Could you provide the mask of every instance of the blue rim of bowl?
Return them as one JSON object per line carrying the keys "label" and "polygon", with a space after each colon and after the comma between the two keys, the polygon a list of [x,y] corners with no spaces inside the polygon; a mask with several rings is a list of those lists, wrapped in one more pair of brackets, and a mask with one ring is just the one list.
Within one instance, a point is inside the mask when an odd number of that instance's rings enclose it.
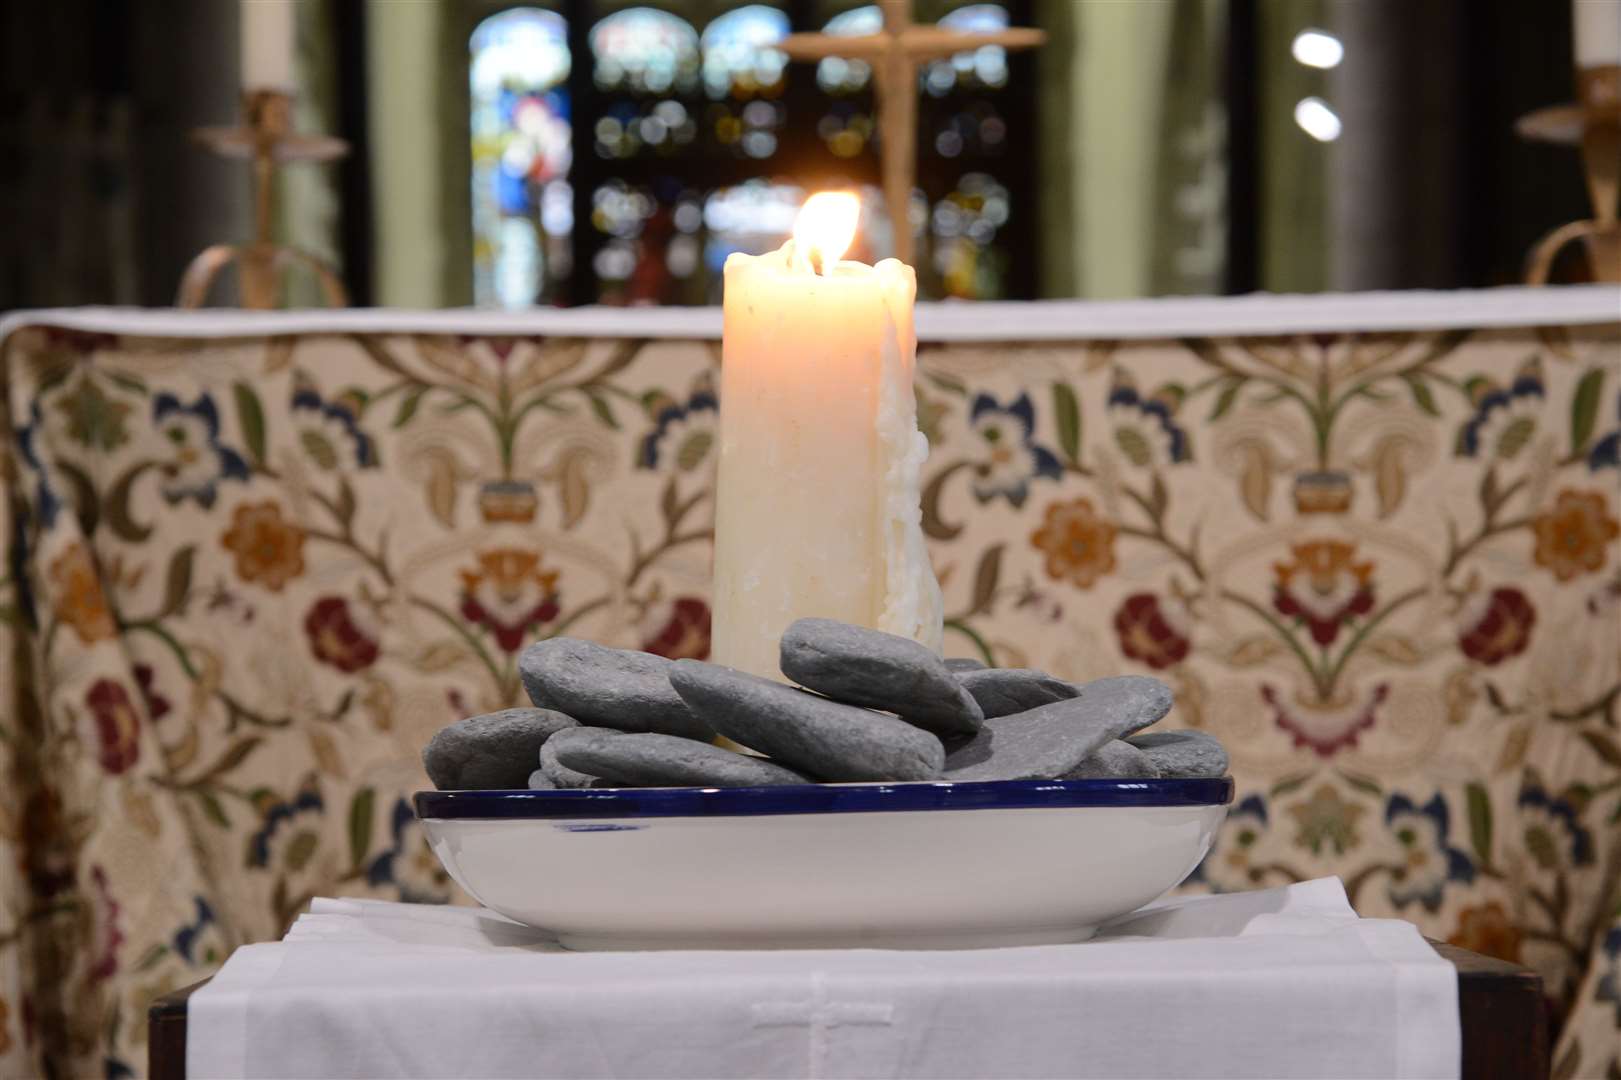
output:
{"label": "blue rim of bowl", "polygon": [[414,794],[415,815],[422,819],[528,819],[539,820],[712,817],[1041,808],[1138,807],[1189,807],[1223,805],[1232,802],[1234,787],[1231,777],[1184,779],[1098,779],[1049,781],[927,782],[884,784],[813,785],[740,788],[628,788],[604,789],[425,791]]}

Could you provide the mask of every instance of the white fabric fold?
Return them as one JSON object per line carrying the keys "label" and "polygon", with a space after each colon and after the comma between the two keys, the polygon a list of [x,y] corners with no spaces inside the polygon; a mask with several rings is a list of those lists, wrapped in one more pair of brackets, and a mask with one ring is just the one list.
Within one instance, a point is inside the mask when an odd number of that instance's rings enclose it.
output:
{"label": "white fabric fold", "polygon": [[1455,973],[1405,921],[1358,919],[1335,878],[1264,891],[1163,901],[1114,922],[1085,944],[959,951],[567,952],[540,933],[483,910],[319,899],[281,942],[243,947],[190,1003],[188,1069],[190,1076],[609,1077],[1456,1077],[1460,1049]]}

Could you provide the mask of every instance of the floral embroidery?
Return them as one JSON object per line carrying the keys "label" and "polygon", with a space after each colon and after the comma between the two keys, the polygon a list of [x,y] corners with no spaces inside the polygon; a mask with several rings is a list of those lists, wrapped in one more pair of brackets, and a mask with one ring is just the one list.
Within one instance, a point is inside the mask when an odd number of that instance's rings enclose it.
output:
{"label": "floral embroidery", "polygon": [[717,437],[718,423],[718,402],[706,373],[698,379],[692,392],[686,402],[676,402],[665,396],[653,402],[650,408],[655,427],[641,441],[637,464],[644,469],[656,469],[666,454],[681,472],[692,472],[706,461]]}
{"label": "floral embroidery", "polygon": [[208,509],[215,503],[218,483],[225,479],[245,481],[249,474],[247,463],[237,451],[221,444],[218,412],[211,396],[205,393],[199,395],[191,405],[183,405],[175,395],[164,392],[153,399],[153,419],[161,435],[169,445],[172,457],[161,465],[164,477],[160,489],[166,501],[174,505],[189,499]]}
{"label": "floral embroidery", "polygon": [[1380,683],[1364,695],[1351,694],[1343,698],[1324,702],[1297,696],[1288,700],[1270,684],[1263,684],[1260,690],[1263,701],[1272,709],[1276,724],[1293,736],[1295,747],[1310,749],[1325,758],[1357,744],[1360,733],[1374,726],[1378,710],[1388,696],[1388,686]]}
{"label": "floral embroidery", "polygon": [[113,898],[105,870],[99,865],[91,868],[92,925],[94,936],[90,974],[93,979],[102,980],[109,978],[117,972],[119,951],[125,939],[119,926],[120,906]]}
{"label": "floral embroidery", "polygon": [[348,395],[330,402],[324,400],[314,387],[306,383],[296,385],[291,400],[291,416],[298,432],[300,445],[311,460],[321,469],[348,471],[376,466],[377,460],[374,441],[361,428],[359,422],[360,402]]}
{"label": "floral embroidery", "polygon": [[407,801],[401,797],[394,805],[390,821],[391,845],[379,853],[366,868],[367,883],[375,887],[391,884],[398,888],[402,901],[422,903],[446,903],[450,898],[450,878],[430,849],[420,824]]}
{"label": "floral embroidery", "polygon": [[279,506],[272,501],[239,505],[234,511],[231,526],[221,537],[222,546],[234,554],[236,574],[245,582],[259,584],[273,592],[279,592],[289,582],[304,573],[304,563],[302,551],[305,536],[303,530],[283,518]]}
{"label": "floral embroidery", "polygon": [[304,626],[316,658],[346,673],[353,673],[371,665],[379,657],[379,638],[368,619],[358,619],[346,600],[335,596],[327,596],[318,600],[307,613]]}
{"label": "floral embroidery", "polygon": [[155,671],[149,664],[137,663],[133,667],[137,688],[146,707],[147,715],[154,722],[160,720],[170,712],[172,707],[171,702],[155,688]]}
{"label": "floral embroidery", "polygon": [[1388,892],[1391,903],[1403,909],[1416,900],[1429,912],[1439,911],[1444,887],[1450,881],[1468,884],[1474,880],[1475,868],[1464,852],[1448,845],[1449,813],[1445,800],[1439,793],[1421,808],[1404,794],[1390,796],[1386,811],[1386,824],[1403,850],[1402,862],[1393,869]]}
{"label": "floral embroidery", "polygon": [[1033,441],[1035,422],[1034,408],[1028,394],[1021,394],[1009,405],[1003,406],[987,393],[974,396],[969,415],[969,427],[985,444],[985,457],[974,465],[974,478],[970,487],[979,503],[988,503],[1000,496],[1016,507],[1022,507],[1028,495],[1030,481],[1037,476],[1055,480],[1063,477],[1062,465],[1051,451]]}
{"label": "floral embroidery", "polygon": [[43,526],[48,529],[53,526],[61,504],[46,457],[41,454],[39,445],[43,424],[41,405],[37,396],[30,404],[30,422],[17,428],[15,437],[19,455],[23,463],[36,478],[34,494],[34,510]]}
{"label": "floral embroidery", "polygon": [[709,658],[711,645],[711,611],[706,601],[696,597],[683,597],[656,606],[648,624],[654,628],[641,645],[642,651],[674,659],[690,659],[705,660]]}
{"label": "floral embroidery", "polygon": [[1539,785],[1532,782],[1522,789],[1518,801],[1526,849],[1538,866],[1546,870],[1553,870],[1564,864],[1580,866],[1592,863],[1594,857],[1592,834],[1581,824],[1577,810],[1568,800],[1552,796]]}
{"label": "floral embroidery", "polygon": [[1113,424],[1115,442],[1128,461],[1137,467],[1177,464],[1191,459],[1191,441],[1187,431],[1175,422],[1174,417],[1184,396],[1182,388],[1173,384],[1164,385],[1147,398],[1141,396],[1128,375],[1117,369],[1107,401],[1108,413]]}
{"label": "floral embroidery", "polygon": [[114,619],[105,602],[100,574],[86,545],[76,541],[50,564],[49,574],[55,593],[54,609],[57,618],[72,628],[80,641],[87,645],[110,638],[117,632]]}
{"label": "floral embroidery", "polygon": [[1170,599],[1163,605],[1153,593],[1136,593],[1127,597],[1116,612],[1113,622],[1122,652],[1126,656],[1156,669],[1164,669],[1182,661],[1188,656],[1191,647],[1190,624],[1186,607],[1179,599]]}
{"label": "floral embroidery", "polygon": [[1481,904],[1463,908],[1459,913],[1457,929],[1447,940],[1451,944],[1484,955],[1495,957],[1518,964],[1521,959],[1521,933],[1499,901],[1492,900]]}
{"label": "floral embroidery", "polygon": [[94,722],[98,745],[97,758],[108,774],[118,775],[128,770],[138,760],[140,720],[125,689],[118,681],[103,678],[96,681],[87,692],[86,703]]}
{"label": "floral embroidery", "polygon": [[1550,570],[1559,581],[1569,581],[1582,574],[1600,571],[1606,562],[1609,543],[1621,533],[1621,525],[1609,515],[1603,495],[1597,492],[1581,492],[1567,489],[1560,493],[1553,508],[1535,517],[1531,524],[1536,539],[1533,557],[1535,563]]}
{"label": "floral embroidery", "polygon": [[1488,666],[1495,665],[1524,652],[1529,644],[1535,621],[1535,612],[1523,591],[1512,587],[1497,587],[1487,594],[1474,596],[1466,603],[1460,615],[1459,649],[1469,658]]}
{"label": "floral embroidery", "polygon": [[[1595,441],[1589,451],[1587,458],[1587,464],[1591,472],[1607,467],[1621,467],[1621,426],[1618,427]],[[1621,421],[1621,393],[1617,394],[1616,420]]]}
{"label": "floral embroidery", "polygon": [[1273,602],[1278,613],[1301,619],[1306,623],[1314,641],[1323,646],[1333,644],[1343,626],[1357,616],[1365,615],[1374,608],[1374,594],[1371,582],[1374,566],[1371,561],[1356,562],[1354,544],[1334,540],[1321,540],[1292,545],[1292,560],[1273,564],[1276,577]]}
{"label": "floral embroidery", "polygon": [[195,915],[191,922],[183,925],[173,935],[171,943],[176,953],[190,964],[201,962],[213,962],[217,957],[216,950],[211,947],[204,953],[198,954],[197,945],[209,927],[218,925],[213,910],[203,897],[194,897]]}
{"label": "floral embroidery", "polygon": [[535,629],[555,619],[559,613],[558,572],[541,569],[541,553],[519,549],[498,549],[479,553],[477,569],[460,571],[463,584],[461,612],[468,620],[491,630],[501,648],[510,653],[523,648]]}
{"label": "floral embroidery", "polygon": [[1054,503],[1047,508],[1043,525],[1031,535],[1031,544],[1045,555],[1044,566],[1048,576],[1086,590],[1116,567],[1113,547],[1117,531],[1115,526],[1097,515],[1090,500],[1083,497],[1064,503]]}
{"label": "floral embroidery", "polygon": [[1359,845],[1361,839],[1356,830],[1357,823],[1366,812],[1367,807],[1345,800],[1331,784],[1323,783],[1316,788],[1309,798],[1290,807],[1289,811],[1298,824],[1295,842],[1300,847],[1309,848],[1314,855],[1322,855],[1325,847],[1332,847],[1334,854],[1342,855]]}
{"label": "floral embroidery", "polygon": [[1621,1026],[1621,926],[1608,931],[1603,940],[1601,952],[1606,962],[1606,969],[1597,982],[1596,1000],[1609,1002],[1614,1008],[1616,1026]]}
{"label": "floral embroidery", "polygon": [[133,410],[129,404],[109,397],[87,374],[81,374],[73,389],[57,399],[57,409],[65,420],[68,439],[88,450],[111,452],[129,440],[125,421]]}
{"label": "floral embroidery", "polygon": [[1510,461],[1528,444],[1535,430],[1537,418],[1543,408],[1545,389],[1540,363],[1534,357],[1523,365],[1510,385],[1505,388],[1486,378],[1478,376],[1468,381],[1466,388],[1474,405],[1474,413],[1459,432],[1457,446],[1458,456],[1477,457],[1484,451],[1486,456]]}
{"label": "floral embroidery", "polygon": [[[257,868],[273,866],[272,845],[277,835],[290,826],[301,816],[307,814],[319,816],[323,812],[324,802],[320,793],[311,783],[305,783],[291,800],[278,800],[268,792],[262,793],[258,799],[260,815],[259,828],[248,837],[246,866]],[[313,833],[305,832],[301,834],[315,838]],[[303,861],[307,861],[308,855],[306,851]],[[302,869],[301,865],[290,869]]]}

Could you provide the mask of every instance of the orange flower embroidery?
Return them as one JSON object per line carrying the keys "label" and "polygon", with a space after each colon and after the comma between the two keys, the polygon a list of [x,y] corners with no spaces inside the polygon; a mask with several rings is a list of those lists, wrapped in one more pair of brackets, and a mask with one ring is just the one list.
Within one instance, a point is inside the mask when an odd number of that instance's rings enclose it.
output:
{"label": "orange flower embroidery", "polygon": [[515,652],[523,645],[526,635],[559,615],[558,571],[542,569],[542,557],[539,552],[516,549],[496,549],[477,553],[477,569],[460,572],[463,583],[461,612],[466,619],[489,628],[504,651]]}
{"label": "orange flower embroidery", "polygon": [[1332,645],[1342,625],[1352,618],[1370,613],[1374,605],[1372,582],[1373,562],[1355,560],[1355,545],[1337,540],[1321,540],[1292,545],[1292,561],[1275,564],[1274,608],[1281,614],[1306,621],[1314,640],[1321,645]]}
{"label": "orange flower embroidery", "polygon": [[82,642],[87,645],[113,636],[116,629],[113,618],[106,605],[98,572],[88,548],[82,543],[76,543],[61,554],[50,566],[49,575],[56,592],[54,610],[58,619],[72,627]]}
{"label": "orange flower embroidery", "polygon": [[277,593],[290,581],[302,574],[305,568],[301,552],[306,534],[296,525],[286,522],[274,501],[238,505],[233,514],[232,525],[222,536],[221,544],[235,555],[235,571],[244,582],[257,583]]}
{"label": "orange flower embroidery", "polygon": [[1605,500],[1600,493],[1565,490],[1560,493],[1553,508],[1533,519],[1531,524],[1536,540],[1533,556],[1535,563],[1550,570],[1559,581],[1568,581],[1582,574],[1599,571],[1606,562],[1608,544],[1621,533],[1621,526],[1607,511]]}
{"label": "orange flower embroidery", "polygon": [[1053,580],[1066,581],[1082,589],[1089,588],[1116,567],[1113,547],[1117,532],[1116,527],[1098,515],[1088,498],[1080,498],[1068,503],[1054,503],[1047,508],[1043,525],[1030,536],[1033,546],[1045,554],[1045,570]]}
{"label": "orange flower embroidery", "polygon": [[1482,954],[1517,963],[1521,960],[1521,934],[1499,901],[1489,901],[1481,905],[1465,908],[1460,911],[1457,930],[1448,940],[1450,944]]}

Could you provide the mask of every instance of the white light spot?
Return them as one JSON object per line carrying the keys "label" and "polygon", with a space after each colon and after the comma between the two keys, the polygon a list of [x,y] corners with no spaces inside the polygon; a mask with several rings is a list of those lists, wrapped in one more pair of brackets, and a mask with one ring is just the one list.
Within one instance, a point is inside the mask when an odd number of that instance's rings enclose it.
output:
{"label": "white light spot", "polygon": [[1338,138],[1342,130],[1341,118],[1321,99],[1316,97],[1308,97],[1298,102],[1294,111],[1294,118],[1298,126],[1314,139],[1323,142],[1331,142]]}
{"label": "white light spot", "polygon": [[1330,69],[1335,67],[1343,60],[1344,48],[1339,38],[1322,30],[1310,29],[1302,32],[1294,38],[1291,49],[1293,57],[1302,65],[1322,69]]}

